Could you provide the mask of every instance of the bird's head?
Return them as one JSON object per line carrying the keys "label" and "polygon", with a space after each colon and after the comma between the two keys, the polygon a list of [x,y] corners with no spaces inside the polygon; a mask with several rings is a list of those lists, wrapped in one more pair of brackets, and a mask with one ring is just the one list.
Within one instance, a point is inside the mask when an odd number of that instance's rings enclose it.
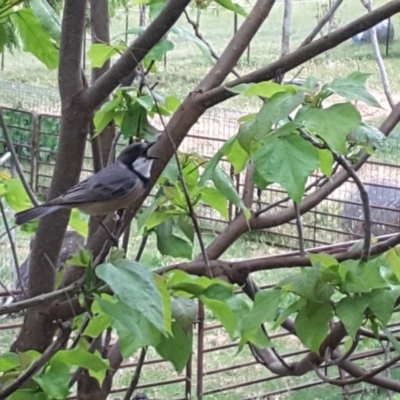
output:
{"label": "bird's head", "polygon": [[157,158],[148,154],[149,149],[156,143],[154,142],[151,143],[136,143],[129,146],[122,151],[117,158],[117,162],[123,165],[127,168],[136,173],[146,180],[150,178],[150,174],[153,161]]}

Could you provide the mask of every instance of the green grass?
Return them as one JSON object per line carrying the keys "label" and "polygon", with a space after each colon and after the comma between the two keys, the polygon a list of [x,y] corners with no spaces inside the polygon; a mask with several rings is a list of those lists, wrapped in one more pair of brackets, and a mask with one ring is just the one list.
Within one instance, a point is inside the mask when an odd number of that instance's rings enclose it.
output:
{"label": "green grass", "polygon": [[[302,66],[290,72],[288,76],[298,75],[304,77],[312,75],[324,80],[329,80],[336,76],[345,75],[354,70],[361,70],[372,74],[368,87],[383,99],[380,79],[370,45],[355,46],[350,39],[327,54],[319,56]],[[172,94],[183,97],[194,88],[211,67],[195,45],[171,34],[170,38],[175,42],[175,50],[168,54],[166,69],[162,62],[157,65],[158,71],[153,78],[159,81],[157,90],[165,94]],[[273,9],[269,17],[251,43],[250,58],[248,62],[245,54],[237,65],[238,73],[244,74],[278,59],[280,52],[280,45],[282,6],[279,2]],[[5,53],[5,68],[0,75],[1,79],[55,87],[58,85],[56,71],[50,72],[31,55],[15,51],[14,55]],[[232,37],[233,29],[233,15],[226,11],[207,10],[202,13],[200,25],[201,32],[219,55]],[[291,50],[295,49],[313,28],[317,20],[317,15],[322,13],[322,1],[294,2],[291,35]],[[390,46],[389,57],[384,58],[393,93],[397,92],[400,84],[397,78],[397,60],[400,54],[400,41],[396,38]],[[363,15],[365,11],[358,1],[350,1],[343,4],[336,15],[335,24],[340,27],[355,17]],[[113,17],[111,28],[112,37],[118,40],[124,39],[125,21],[125,12],[120,11]],[[224,108],[251,109],[259,105],[257,100],[235,98],[223,104]],[[129,13],[129,27],[137,26],[138,16],[136,9],[131,9]],[[399,19],[395,16],[392,21],[396,30],[400,28]],[[178,25],[191,29],[185,19],[181,18]],[[384,0],[374,2],[375,7],[384,4]],[[195,13],[193,9],[189,14],[195,19]],[[91,68],[87,59],[87,71]],[[239,25],[244,18],[239,17]],[[135,37],[130,34],[129,41]],[[384,45],[380,48],[384,54]]]}

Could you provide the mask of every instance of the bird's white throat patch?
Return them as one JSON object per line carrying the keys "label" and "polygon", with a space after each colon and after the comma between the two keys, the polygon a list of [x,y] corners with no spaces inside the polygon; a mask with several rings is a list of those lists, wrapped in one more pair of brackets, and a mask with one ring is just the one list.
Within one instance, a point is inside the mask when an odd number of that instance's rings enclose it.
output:
{"label": "bird's white throat patch", "polygon": [[134,171],[141,175],[143,178],[148,179],[150,178],[151,168],[152,167],[153,159],[149,159],[144,157],[140,157],[132,163],[132,167]]}

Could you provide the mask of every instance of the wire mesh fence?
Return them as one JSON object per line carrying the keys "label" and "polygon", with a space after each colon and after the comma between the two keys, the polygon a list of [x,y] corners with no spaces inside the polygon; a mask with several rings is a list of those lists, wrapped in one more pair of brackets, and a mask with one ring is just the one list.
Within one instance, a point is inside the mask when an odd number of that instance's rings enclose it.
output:
{"label": "wire mesh fence", "polygon": [[[146,393],[149,398],[162,399],[188,399],[193,397],[212,399],[244,399],[277,398],[284,393],[294,398],[309,398],[310,394],[317,397],[329,392],[330,396],[361,394],[375,398],[386,394],[370,386],[361,383],[347,389],[329,387],[310,373],[302,377],[281,378],[273,374],[256,362],[248,349],[233,359],[237,343],[230,340],[209,314],[200,319],[194,324],[194,353],[183,374],[176,374],[171,367],[151,351],[145,362],[141,381],[136,390]],[[45,194],[51,179],[57,149],[60,120],[59,115],[6,108],[5,117],[28,180],[37,193]],[[357,189],[353,183],[347,182],[309,213],[304,216],[304,234],[307,247],[314,247],[356,238],[362,233],[362,213]],[[399,156],[399,134],[394,132],[385,151],[378,153],[363,167],[359,173],[370,194],[375,234],[389,233],[397,230],[400,223],[399,207],[400,197],[398,160]],[[195,152],[208,158],[213,156],[226,139],[237,133],[238,119],[243,114],[234,110],[213,109],[205,114],[192,129],[179,150],[186,152]],[[293,222],[259,233],[265,242],[275,246],[298,248],[296,226]],[[298,360],[306,351],[297,339],[283,331],[277,331],[274,335],[276,345],[288,362]],[[125,363],[116,376],[112,393],[112,398],[118,398],[127,390],[139,357],[135,355]],[[379,365],[393,349],[370,349],[367,342],[361,351],[351,357],[362,366],[369,367]],[[3,234],[0,239],[0,274],[3,282],[11,283],[13,278],[10,248]],[[279,186],[273,186],[261,192],[255,192],[254,209],[267,206],[285,198],[285,194]],[[205,226],[217,231],[223,229],[229,221],[223,220],[219,214],[210,208],[202,207],[199,212]],[[11,343],[19,327],[19,320],[5,319],[0,322],[0,329],[4,350]],[[226,162],[223,167],[235,182],[240,193],[243,188],[244,174],[236,174]],[[26,240],[16,244],[20,254],[27,255],[29,246]],[[325,371],[329,377],[336,377],[339,373],[336,367],[332,366]],[[89,174],[91,169],[90,157],[88,152],[83,173]],[[237,211],[234,205],[229,205],[229,219],[233,219]],[[395,380],[400,376],[396,366],[388,372]],[[395,321],[390,328],[394,333],[400,330],[399,326]],[[28,96],[20,96],[27,101],[20,104],[29,109]],[[0,143],[3,147],[2,153],[8,151],[1,135]],[[291,204],[287,201],[277,207],[283,210]],[[300,397],[301,389],[307,389],[307,397]],[[21,89],[21,93],[35,89],[29,86]],[[53,110],[58,109],[54,100]],[[319,177],[310,177],[310,182]]]}

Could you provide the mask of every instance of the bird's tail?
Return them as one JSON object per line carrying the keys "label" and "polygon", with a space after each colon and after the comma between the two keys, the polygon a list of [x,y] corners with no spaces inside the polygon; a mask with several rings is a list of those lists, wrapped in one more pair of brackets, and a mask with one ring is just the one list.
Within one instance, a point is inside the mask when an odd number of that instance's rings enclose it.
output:
{"label": "bird's tail", "polygon": [[57,205],[58,206],[38,206],[15,214],[15,221],[16,225],[22,225],[36,219],[38,219],[44,216],[54,212],[65,207],[61,206]]}

